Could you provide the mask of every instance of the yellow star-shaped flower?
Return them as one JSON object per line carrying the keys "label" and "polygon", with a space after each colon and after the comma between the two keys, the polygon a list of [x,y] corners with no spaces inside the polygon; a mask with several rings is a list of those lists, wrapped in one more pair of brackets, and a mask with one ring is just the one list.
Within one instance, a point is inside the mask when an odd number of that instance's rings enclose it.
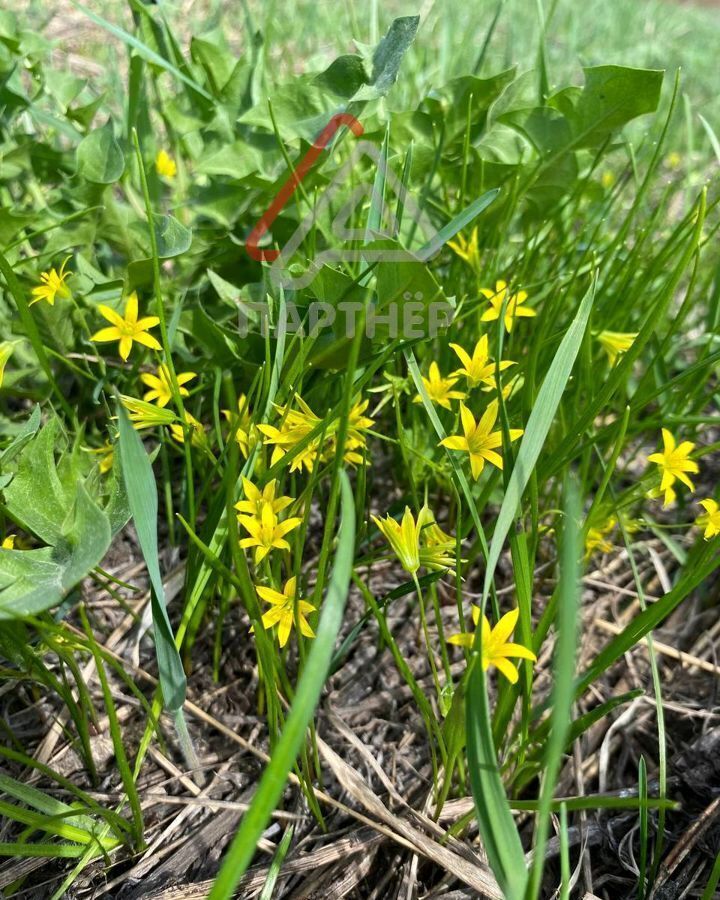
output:
{"label": "yellow star-shaped flower", "polygon": [[720,533],[720,509],[717,502],[711,498],[700,501],[700,505],[704,508],[705,512],[696,518],[696,525],[704,529],[704,539],[708,540]]}
{"label": "yellow star-shaped flower", "polygon": [[[516,683],[518,679],[517,667],[508,659],[512,657],[536,661],[536,656],[532,651],[522,645],[507,641],[515,629],[519,615],[519,609],[515,608],[502,617],[493,629],[487,617],[482,616],[481,646],[481,663],[485,672],[492,665],[505,675],[512,684]],[[448,637],[448,643],[471,648],[474,642],[474,635],[470,633],[460,633]],[[476,627],[481,617],[481,609],[474,605],[472,609],[472,619]]]}
{"label": "yellow star-shaped flower", "polygon": [[[520,290],[517,294],[508,296],[504,317],[504,323],[507,333],[511,332],[515,319],[521,317],[536,317],[536,310],[522,305],[527,301],[528,293]],[[507,293],[507,282],[498,279],[494,291],[487,288],[481,289],[481,293],[490,301],[491,307],[482,314],[481,321],[485,322],[499,320]]]}
{"label": "yellow star-shaped flower", "polygon": [[41,284],[32,289],[32,299],[29,304],[30,306],[41,300],[47,301],[53,307],[57,296],[67,299],[71,297],[71,292],[66,282],[72,273],[66,272],[65,269],[67,263],[71,257],[67,257],[63,262],[58,272],[53,266],[49,271],[41,273],[40,278]]}
{"label": "yellow star-shaped flower", "polygon": [[637,337],[639,333],[627,333],[604,330],[597,334],[597,339],[607,354],[610,366],[614,366],[619,355],[625,352],[630,348]]}
{"label": "yellow star-shaped flower", "polygon": [[277,482],[274,478],[264,487],[262,491],[243,475],[242,482],[245,499],[238,501],[234,508],[239,512],[248,515],[260,517],[265,504],[269,505],[274,513],[278,513],[293,503],[293,498],[286,496],[275,497]]}
{"label": "yellow star-shaped flower", "polygon": [[674,437],[668,429],[663,428],[662,433],[664,446],[663,451],[651,454],[647,457],[649,462],[655,463],[660,467],[662,474],[660,488],[665,494],[663,507],[666,507],[676,499],[676,493],[672,487],[677,479],[687,486],[692,491],[696,490],[687,473],[699,473],[698,463],[688,458],[696,444],[686,441],[677,445]]}
{"label": "yellow star-shaped flower", "polygon": [[[477,341],[471,357],[464,348],[457,344],[451,342],[450,346],[458,356],[462,364],[461,368],[452,373],[453,376],[464,376],[467,380],[468,386],[470,390],[482,384],[493,386],[495,382],[496,367],[489,354],[488,335],[484,335]],[[502,372],[515,363],[511,361],[501,361],[499,367]]]}
{"label": "yellow star-shaped flower", "polygon": [[103,304],[98,305],[98,310],[105,319],[112,323],[112,327],[103,328],[92,336],[91,341],[102,342],[119,341],[119,354],[123,361],[127,361],[134,341],[158,351],[163,348],[155,337],[149,334],[149,329],[155,327],[160,321],[158,317],[154,316],[145,317],[138,320],[138,300],[137,293],[133,291],[127,299],[124,316],[120,316],[116,311]]}
{"label": "yellow star-shaped flower", "polygon": [[408,506],[400,523],[389,515],[384,520],[372,515],[374,522],[387,541],[405,570],[414,575],[422,565],[433,571],[444,569],[452,569],[455,564],[455,539],[443,532],[436,523],[434,515],[426,504],[419,512],[416,520]]}
{"label": "yellow star-shaped flower", "polygon": [[272,549],[279,549],[290,550],[290,545],[284,537],[301,523],[302,519],[298,517],[292,517],[280,522],[271,505],[265,503],[260,514],[251,516],[239,516],[238,521],[248,532],[250,536],[240,540],[240,546],[244,548],[255,548],[255,563],[259,565]]}
{"label": "yellow star-shaped flower", "polygon": [[[157,374],[142,373],[140,377],[142,382],[151,389],[142,396],[146,402],[155,402],[158,407],[164,408],[172,400],[172,389],[170,373],[167,365],[161,364],[157,369]],[[196,373],[192,372],[176,373],[180,396],[189,397],[189,392],[183,386],[196,377]]]}
{"label": "yellow star-shaped flower", "polygon": [[296,599],[296,577],[291,577],[286,583],[282,593],[268,587],[257,585],[256,590],[261,599],[272,606],[262,617],[262,625],[266,630],[273,629],[277,624],[277,634],[280,647],[285,647],[297,614],[297,622],[302,635],[309,638],[314,638],[315,634],[307,620],[306,615],[314,611],[316,607],[302,599]]}
{"label": "yellow star-shaped flower", "polygon": [[447,242],[448,247],[452,249],[456,255],[462,259],[470,265],[476,273],[479,272],[480,264],[480,255],[478,239],[478,229],[476,225],[472,231],[469,240],[466,240],[461,233],[457,235],[456,240]]}
{"label": "yellow star-shaped flower", "polygon": [[[428,378],[421,376],[423,384],[430,400],[443,408],[451,409],[451,399],[463,400],[466,396],[464,392],[452,389],[458,380],[456,376],[442,377],[437,362],[430,363]],[[418,393],[414,399],[414,403],[422,403],[422,397]]]}
{"label": "yellow star-shaped flower", "polygon": [[[503,458],[495,449],[502,446],[502,432],[492,430],[497,420],[499,403],[493,399],[477,424],[469,409],[462,402],[460,406],[461,418],[464,434],[447,437],[441,441],[441,445],[451,450],[466,452],[469,456],[473,478],[477,480],[482,472],[486,461],[501,469],[503,468]],[[523,433],[523,429],[509,429],[510,441],[518,439]]]}

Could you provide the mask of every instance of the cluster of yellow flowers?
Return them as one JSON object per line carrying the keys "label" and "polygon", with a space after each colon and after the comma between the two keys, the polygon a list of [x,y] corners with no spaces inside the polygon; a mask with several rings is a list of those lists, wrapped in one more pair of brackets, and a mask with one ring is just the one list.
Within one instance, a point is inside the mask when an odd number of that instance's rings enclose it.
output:
{"label": "cluster of yellow flowers", "polygon": [[[655,498],[664,494],[663,509],[677,500],[675,486],[678,481],[694,492],[696,487],[688,475],[699,473],[699,464],[690,457],[696,445],[688,440],[678,444],[672,433],[667,428],[662,428],[663,450],[651,454],[647,457],[648,461],[658,466],[661,474],[660,485],[650,490],[648,496]],[[588,529],[585,541],[586,560],[595,552],[608,553],[613,549],[613,545],[608,538],[618,524],[617,516],[609,515],[603,522]],[[720,534],[720,507],[715,499],[707,498],[698,502],[704,511],[695,518],[695,525],[703,529],[705,541]],[[637,530],[640,525],[635,520],[623,518],[625,530],[630,533]]]}
{"label": "cluster of yellow flowers", "polygon": [[[440,528],[427,504],[420,509],[416,519],[408,506],[400,522],[389,516],[383,519],[373,516],[373,520],[405,570],[415,577],[422,566],[432,571],[447,571],[452,573],[455,562],[456,540]],[[520,611],[516,608],[502,617],[493,629],[487,618],[483,617],[480,646],[482,667],[485,671],[493,664],[514,684],[518,679],[518,673],[514,664],[509,661],[508,656],[535,661],[535,654],[524,646],[507,642],[517,623]],[[448,643],[469,648],[474,646],[474,635],[465,632],[448,637]],[[472,616],[475,626],[480,621],[481,609],[473,605]]]}
{"label": "cluster of yellow flowers", "polygon": [[[689,457],[695,448],[695,444],[686,440],[679,444],[668,429],[662,428],[663,450],[649,455],[648,461],[657,465],[662,473],[659,491],[650,492],[654,496],[664,491],[664,508],[675,501],[677,496],[674,486],[678,480],[694,493],[695,487],[688,473],[695,474],[699,473],[699,464]],[[697,517],[696,524],[704,530],[704,539],[708,540],[720,533],[720,509],[717,502],[710,497],[698,503],[706,511]]]}
{"label": "cluster of yellow flowers", "polygon": [[374,522],[387,541],[403,567],[407,572],[413,575],[423,566],[433,571],[444,570],[452,571],[455,564],[455,538],[447,534],[437,525],[434,515],[426,504],[419,512],[416,520],[408,506],[400,523],[389,515],[384,520],[372,516]]}
{"label": "cluster of yellow flowers", "polygon": [[241,548],[255,548],[254,559],[256,566],[274,549],[290,550],[290,545],[284,537],[301,524],[302,519],[298,517],[290,517],[281,522],[279,514],[294,502],[293,498],[285,496],[275,496],[277,482],[273,479],[261,490],[243,476],[242,481],[245,499],[241,500],[235,505],[239,524],[248,532],[249,536],[240,540]]}
{"label": "cluster of yellow flowers", "polygon": [[[331,423],[327,430],[322,433],[321,426],[322,420],[297,393],[294,400],[300,409],[293,409],[291,405],[274,405],[281,419],[279,426],[260,423],[257,427],[265,438],[264,445],[273,447],[271,466],[289,452],[293,455],[290,472],[304,468],[311,473],[316,462],[327,462],[335,457],[337,446],[337,420]],[[343,459],[349,464],[356,465],[363,463],[367,440],[365,432],[375,423],[365,415],[370,401],[357,399],[350,409]]]}
{"label": "cluster of yellow flowers", "polygon": [[[468,453],[473,478],[477,479],[483,471],[485,462],[489,462],[499,468],[503,469],[503,459],[496,449],[502,446],[502,432],[494,430],[498,415],[499,399],[491,400],[478,422],[465,404],[469,392],[479,387],[485,390],[497,390],[496,369],[503,371],[516,364],[509,360],[502,360],[497,368],[489,354],[488,335],[482,335],[478,340],[471,355],[460,344],[449,344],[463,365],[448,377],[443,377],[436,363],[431,363],[428,377],[422,377],[424,387],[431,401],[447,409],[451,409],[451,400],[458,400],[463,434],[445,438],[440,444],[450,450]],[[517,440],[524,432],[520,429],[509,429],[510,441]],[[463,377],[467,386],[465,391],[455,390],[455,384]],[[512,389],[512,383],[503,388],[503,397],[507,397]],[[423,402],[418,394],[413,402]]]}
{"label": "cluster of yellow flowers", "polygon": [[[273,549],[286,550],[291,548],[285,537],[302,523],[302,518],[292,516],[281,520],[280,514],[295,502],[293,498],[276,494],[278,486],[276,480],[269,481],[262,490],[243,475],[242,481],[244,498],[235,504],[238,522],[249,536],[240,539],[240,546],[245,549],[254,548],[254,561],[258,566]],[[286,582],[282,593],[271,587],[256,584],[256,590],[261,599],[272,606],[262,617],[263,628],[270,630],[276,626],[279,645],[283,648],[287,642],[294,622],[298,624],[301,634],[312,639],[315,635],[305,616],[315,609],[308,601],[297,597],[297,578],[291,577]]]}

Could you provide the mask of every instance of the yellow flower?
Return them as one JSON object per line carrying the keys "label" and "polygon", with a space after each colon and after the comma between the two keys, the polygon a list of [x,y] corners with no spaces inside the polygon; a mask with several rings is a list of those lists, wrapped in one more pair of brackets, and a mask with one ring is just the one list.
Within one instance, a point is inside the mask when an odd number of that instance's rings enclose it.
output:
{"label": "yellow flower", "polygon": [[447,244],[457,255],[471,266],[477,274],[480,267],[480,256],[478,244],[478,229],[477,226],[472,230],[469,242],[466,240],[462,234],[457,234],[457,241],[448,241]]}
{"label": "yellow flower", "polygon": [[612,187],[615,183],[615,176],[611,171],[607,171],[607,170],[602,173],[601,178],[601,183],[604,189],[608,189]]}
{"label": "yellow flower", "polygon": [[273,548],[289,550],[290,546],[284,536],[301,524],[302,519],[298,517],[292,517],[280,522],[271,505],[264,504],[260,515],[246,516],[238,516],[238,521],[248,532],[250,537],[240,539],[240,546],[244,548],[255,547],[255,562],[257,566]]}
{"label": "yellow flower", "polygon": [[674,169],[678,169],[682,162],[682,157],[680,153],[676,151],[671,151],[667,156],[665,161],[669,168]]}
{"label": "yellow flower", "polygon": [[[369,399],[363,400],[358,399],[354,403],[349,412],[348,421],[348,432],[346,442],[346,453],[345,460],[348,461],[347,451],[366,446],[366,435],[363,433],[373,426],[375,421],[364,415],[369,405]],[[337,422],[334,422],[332,427],[337,429]]]}
{"label": "yellow flower", "polygon": [[[471,357],[464,348],[451,342],[450,346],[458,356],[462,364],[461,368],[452,373],[453,376],[464,376],[467,380],[469,389],[471,390],[481,384],[493,385],[495,381],[496,365],[490,358],[488,347],[488,336],[483,334],[477,342]],[[514,364],[512,361],[501,361],[499,368],[503,371]]]}
{"label": "yellow flower", "polygon": [[294,502],[293,498],[285,496],[274,497],[277,486],[277,481],[273,479],[264,487],[262,491],[243,475],[242,480],[244,494],[246,499],[238,501],[234,508],[239,512],[254,516],[261,517],[264,505],[269,505],[274,513],[278,513]]}
{"label": "yellow flower", "polygon": [[696,522],[697,526],[705,529],[704,534],[704,539],[708,540],[716,535],[720,534],[720,509],[717,502],[711,498],[700,501],[700,505],[705,509],[706,512],[697,517]]}
{"label": "yellow flower", "polygon": [[[514,375],[507,383],[502,386],[502,396],[504,401],[506,401],[521,383],[521,375]],[[496,377],[494,376],[481,388],[485,392],[493,392],[498,393],[498,383]]]}
{"label": "yellow flower", "polygon": [[[237,425],[235,432],[235,439],[244,458],[247,459],[251,446],[254,446],[258,437],[256,428],[252,420],[246,395],[241,393],[238,398],[238,412],[235,418]],[[228,410],[222,410],[223,414],[229,422],[233,422],[233,414]]]}
{"label": "yellow flower", "polygon": [[660,490],[665,492],[664,503],[665,508],[677,498],[672,486],[678,479],[694,492],[695,488],[687,473],[699,473],[698,463],[688,458],[696,444],[686,441],[678,445],[669,430],[663,428],[662,433],[664,445],[663,452],[654,453],[648,456],[648,461],[657,464],[662,472]]}
{"label": "yellow flower", "polygon": [[157,154],[155,164],[158,175],[170,179],[174,178],[177,172],[177,167],[175,162],[169,154],[162,148]]}
{"label": "yellow flower", "polygon": [[105,474],[112,469],[114,461],[114,446],[111,442],[106,441],[101,448],[90,448],[89,452],[98,456],[99,457],[98,464],[99,470],[101,474]]}
{"label": "yellow flower", "polygon": [[[203,450],[210,452],[207,436],[203,425],[189,412],[185,411],[185,421],[190,426],[191,440],[191,445]],[[180,443],[184,443],[185,439],[185,430],[180,422],[173,422],[168,426],[174,439]]]}
{"label": "yellow flower", "polygon": [[59,272],[53,267],[47,272],[41,273],[40,278],[41,284],[36,287],[32,290],[32,295],[33,299],[30,302],[30,306],[41,300],[45,300],[53,307],[57,296],[66,299],[71,298],[71,292],[66,283],[67,279],[73,274],[65,271],[67,263],[71,257],[69,255],[63,262],[60,268]]}
{"label": "yellow flower", "polygon": [[[351,465],[359,465],[364,463],[365,457],[360,451],[365,450],[368,441],[364,432],[373,425],[374,421],[364,415],[370,400],[357,400],[350,409],[348,419],[348,427],[343,458],[345,462]],[[327,445],[322,455],[323,461],[327,462],[332,460],[336,454],[338,421],[336,418],[330,425],[327,437]]]}
{"label": "yellow flower", "polygon": [[637,337],[639,333],[625,333],[604,330],[597,335],[598,340],[607,354],[611,368],[614,365],[619,355],[625,352],[630,348]]}
{"label": "yellow flower", "polygon": [[455,539],[445,533],[436,525],[434,515],[425,504],[419,512],[416,521],[409,507],[406,507],[401,523],[388,515],[384,520],[372,516],[374,522],[389,544],[404,569],[411,574],[415,574],[422,565],[431,570],[451,569],[455,564]]}
{"label": "yellow flower", "polygon": [[[526,291],[520,291],[516,294],[508,297],[504,318],[504,325],[509,334],[512,330],[515,318],[536,316],[536,310],[523,306],[528,296]],[[491,307],[482,314],[481,322],[494,321],[500,318],[507,293],[507,285],[505,281],[498,280],[495,287],[495,291],[485,288],[481,289],[481,293],[490,301]]]}
{"label": "yellow flower", "polygon": [[[489,405],[477,424],[472,414],[462,402],[460,406],[461,417],[464,434],[448,437],[441,441],[441,445],[451,450],[467,452],[469,456],[473,478],[477,480],[482,472],[486,460],[500,469],[503,469],[503,459],[495,450],[502,445],[502,433],[498,431],[492,431],[497,419],[499,405],[497,400],[493,400]],[[523,433],[523,429],[509,429],[510,441],[518,439]]]}
{"label": "yellow flower", "polygon": [[10,534],[6,536],[2,541],[0,545],[0,548],[8,550],[13,550],[15,545],[15,535]]}
{"label": "yellow flower", "polygon": [[[537,661],[534,652],[519,644],[507,642],[514,630],[519,616],[519,609],[516,608],[502,616],[496,627],[492,629],[486,616],[482,616],[481,643],[481,663],[485,672],[491,664],[496,667],[514,684],[518,679],[517,667],[508,659],[512,657]],[[474,635],[466,632],[449,636],[448,643],[471,648],[474,642]],[[481,609],[473,605],[472,612],[473,623],[477,626],[481,616]]]}
{"label": "yellow flower", "polygon": [[[170,373],[168,365],[162,364],[157,368],[157,376],[149,373],[142,373],[140,377],[142,382],[151,389],[144,394],[144,401],[149,402],[155,402],[158,407],[164,408],[172,400],[172,390]],[[180,396],[188,397],[190,393],[183,386],[196,377],[196,373],[192,372],[176,373]]]}
{"label": "yellow flower", "polygon": [[158,317],[154,316],[145,317],[138,320],[138,295],[133,291],[127,299],[124,317],[120,316],[117,312],[103,304],[98,305],[98,310],[105,319],[112,323],[112,327],[103,328],[91,337],[92,341],[100,342],[119,341],[119,354],[124,362],[128,359],[134,341],[155,350],[162,350],[161,346],[157,339],[148,333],[148,329],[155,327],[160,321]]}
{"label": "yellow flower", "polygon": [[0,387],[2,386],[4,375],[5,367],[13,352],[15,341],[5,341],[0,343]]}
{"label": "yellow flower", "polygon": [[[308,436],[321,421],[303,399],[297,394],[295,398],[300,407],[300,411],[294,410],[289,407],[275,406],[281,417],[280,428],[262,423],[258,425],[258,429],[265,437],[265,446],[273,446],[273,452],[271,458],[272,466],[289,451],[305,440]],[[300,469],[304,465],[310,473],[319,454],[319,439],[312,441],[293,458],[290,468],[290,472]]]}
{"label": "yellow flower", "polygon": [[[452,376],[446,378],[441,376],[439,368],[435,361],[430,364],[428,377],[422,376],[422,381],[429,398],[433,402],[446,409],[451,409],[450,401],[455,399],[462,400],[466,397],[464,392],[452,389],[459,378]],[[414,403],[422,403],[422,396],[418,393],[414,399]]]}
{"label": "yellow flower", "polygon": [[302,599],[296,599],[296,577],[291,577],[286,583],[282,593],[268,587],[257,585],[256,590],[261,599],[270,604],[272,608],[262,616],[263,627],[267,630],[272,629],[276,624],[278,627],[277,634],[280,647],[284,647],[288,640],[297,612],[297,620],[301,633],[306,637],[314,639],[315,635],[305,616],[314,611],[316,607]]}
{"label": "yellow flower", "polygon": [[164,409],[142,400],[130,397],[126,395],[121,395],[121,400],[123,405],[128,411],[130,420],[136,429],[150,428],[160,425],[169,425],[174,422],[176,417],[171,410]]}
{"label": "yellow flower", "polygon": [[585,557],[587,561],[596,550],[604,554],[610,552],[613,547],[612,543],[605,538],[612,532],[617,524],[617,519],[612,515],[602,524],[596,527],[589,527],[585,541]]}

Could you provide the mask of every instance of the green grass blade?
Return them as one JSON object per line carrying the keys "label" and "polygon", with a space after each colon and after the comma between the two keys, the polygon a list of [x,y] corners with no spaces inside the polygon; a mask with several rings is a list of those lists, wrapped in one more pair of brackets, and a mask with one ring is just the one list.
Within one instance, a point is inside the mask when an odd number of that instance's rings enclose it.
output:
{"label": "green grass blade", "polygon": [[81,855],[86,851],[86,846],[80,845],[63,843],[59,844],[33,843],[11,843],[0,843],[0,857],[25,858],[75,858]]}
{"label": "green grass blade", "polygon": [[163,585],[158,559],[157,523],[158,501],[156,484],[150,461],[139,436],[133,427],[122,404],[118,402],[119,448],[122,471],[130,508],[152,587],[151,596],[154,632],[161,688],[166,707],[171,710],[180,709],[185,699],[186,689],[186,679],[167,612]]}
{"label": "green grass blade", "polygon": [[565,334],[539,391],[527,424],[497,520],[490,548],[483,590],[483,604],[489,593],[495,569],[506,537],[514,519],[523,494],[539,456],[554,418],[583,339],[594,300],[596,283],[595,279],[584,297],[573,321]]}
{"label": "green grass blade", "polygon": [[201,86],[182,72],[178,68],[134,36],[118,26],[106,20],[81,4],[73,0],[73,5],[97,25],[119,39],[136,52],[148,62],[163,69],[208,100],[213,101],[213,97]]}
{"label": "green grass blade", "polygon": [[720,881],[720,851],[715,859],[715,861],[708,881],[702,896],[701,900],[713,900],[717,897],[716,890]]}
{"label": "green grass blade", "polygon": [[355,535],[355,511],[352,489],[346,472],[340,471],[342,520],[339,528],[336,553],[316,637],[309,652],[285,725],[249,809],[245,815],[228,851],[218,876],[209,895],[209,900],[229,900],[238,882],[252,860],[257,842],[281,796],[289,773],[297,758],[325,682],[342,618],[353,567]]}
{"label": "green grass blade", "polygon": [[286,830],[273,857],[263,888],[258,900],[272,900],[275,887],[284,860],[290,847],[294,831],[294,827],[291,824]]}
{"label": "green grass blade", "polygon": [[552,799],[566,744],[574,697],[573,688],[577,647],[578,614],[581,598],[580,579],[580,561],[582,542],[579,522],[581,511],[577,487],[569,477],[565,485],[565,500],[560,567],[559,598],[556,621],[557,639],[554,656],[554,670],[550,737],[546,748],[538,814],[535,827],[534,856],[528,895],[533,900],[539,896],[545,859]]}
{"label": "green grass blade", "polygon": [[519,900],[524,896],[528,875],[522,846],[498,769],[497,755],[492,733],[490,712],[485,675],[476,655],[469,675],[466,708],[466,733],[468,768],[478,824],[490,866],[507,900]]}

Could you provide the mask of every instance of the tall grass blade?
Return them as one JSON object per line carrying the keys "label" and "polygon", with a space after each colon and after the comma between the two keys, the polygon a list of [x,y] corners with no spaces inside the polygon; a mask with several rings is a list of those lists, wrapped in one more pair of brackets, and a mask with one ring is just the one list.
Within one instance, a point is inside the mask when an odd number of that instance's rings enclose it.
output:
{"label": "tall grass blade", "polygon": [[548,835],[552,799],[567,740],[574,697],[573,687],[577,646],[578,615],[581,597],[580,582],[581,530],[579,521],[581,512],[578,489],[571,477],[565,481],[565,498],[560,565],[559,597],[556,621],[557,640],[554,654],[551,729],[545,753],[538,814],[535,827],[534,856],[528,896],[534,900],[540,893]]}
{"label": "tall grass blade", "polygon": [[122,404],[118,402],[119,448],[122,472],[130,508],[151,584],[151,597],[155,642],[161,688],[165,705],[170,710],[177,710],[181,708],[186,696],[186,678],[175,642],[171,624],[167,613],[164,588],[159,566],[157,531],[158,501],[156,484],[150,461],[139,436],[133,427]]}
{"label": "tall grass blade", "polygon": [[581,303],[575,318],[566,332],[539,391],[527,424],[513,469],[498,516],[490,547],[483,589],[483,603],[487,598],[502,548],[515,516],[523,494],[539,456],[553,421],[583,339],[594,300],[596,281],[594,280]]}

